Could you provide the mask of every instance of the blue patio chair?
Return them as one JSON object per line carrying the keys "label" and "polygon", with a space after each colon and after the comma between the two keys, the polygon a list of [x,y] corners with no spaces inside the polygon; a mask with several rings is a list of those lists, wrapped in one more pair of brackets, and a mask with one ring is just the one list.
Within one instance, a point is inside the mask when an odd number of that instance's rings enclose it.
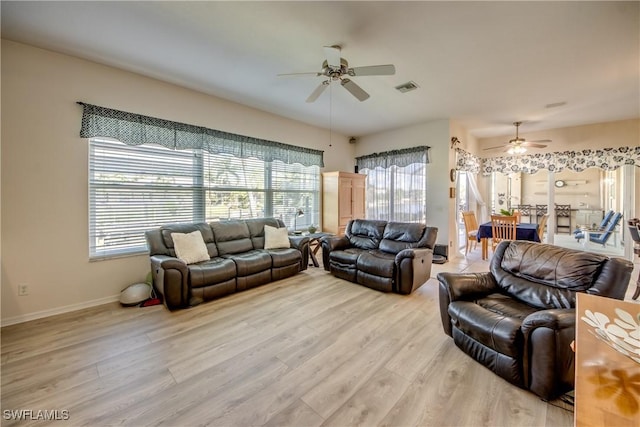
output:
{"label": "blue patio chair", "polygon": [[[614,214],[614,210],[610,210],[605,214],[603,219],[600,224],[597,228],[600,229],[604,230],[604,229]],[[579,241],[582,238],[584,238],[583,230],[579,229],[581,228],[575,228],[577,229],[573,231],[573,233]],[[582,234],[582,235],[579,239],[577,236],[578,234]]]}
{"label": "blue patio chair", "polygon": [[[618,212],[613,217],[607,225],[604,230],[596,232],[589,232],[589,241],[596,243],[602,244],[604,248],[606,243],[614,231],[619,222],[622,217],[622,213]],[[580,232],[575,236],[579,243],[582,238],[586,238],[584,232]]]}

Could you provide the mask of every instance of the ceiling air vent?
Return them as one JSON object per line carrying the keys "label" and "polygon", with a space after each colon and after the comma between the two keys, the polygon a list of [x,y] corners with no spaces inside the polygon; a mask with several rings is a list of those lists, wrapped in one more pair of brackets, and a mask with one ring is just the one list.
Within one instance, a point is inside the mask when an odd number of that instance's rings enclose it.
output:
{"label": "ceiling air vent", "polygon": [[402,93],[405,93],[416,89],[419,87],[415,82],[411,81],[408,82],[403,84],[395,87],[395,89]]}

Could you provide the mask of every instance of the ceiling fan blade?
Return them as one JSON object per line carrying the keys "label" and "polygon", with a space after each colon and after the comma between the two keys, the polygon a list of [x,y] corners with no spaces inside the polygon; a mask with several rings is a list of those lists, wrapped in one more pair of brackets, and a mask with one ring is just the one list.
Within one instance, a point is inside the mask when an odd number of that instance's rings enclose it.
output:
{"label": "ceiling fan blade", "polygon": [[501,149],[506,147],[510,147],[512,145],[510,144],[503,144],[503,145],[491,147],[484,148],[483,150],[488,150]]}
{"label": "ceiling fan blade", "polygon": [[326,59],[329,66],[339,68],[341,65],[340,58],[340,54],[341,50],[339,46],[323,46],[324,50]]}
{"label": "ceiling fan blade", "polygon": [[359,86],[355,83],[349,79],[341,79],[341,85],[346,89],[360,101],[364,101],[371,96]]}
{"label": "ceiling fan blade", "polygon": [[316,76],[320,76],[321,74],[322,73],[314,72],[302,72],[298,73],[285,73],[277,74],[278,77],[285,76],[311,76],[309,75]]}
{"label": "ceiling fan blade", "polygon": [[329,85],[328,81],[323,81],[310,95],[306,100],[307,103],[311,103],[315,101],[323,92],[328,86]]}
{"label": "ceiling fan blade", "polygon": [[536,140],[528,141],[526,142],[537,143],[549,143],[553,141],[549,139],[543,139],[541,140]]}
{"label": "ceiling fan blade", "polygon": [[385,65],[380,65],[357,67],[349,68],[347,73],[351,76],[362,76],[385,75],[395,75],[395,66],[391,64]]}
{"label": "ceiling fan blade", "polygon": [[538,144],[530,142],[526,142],[520,145],[527,147],[540,148],[544,148],[548,146],[545,144]]}

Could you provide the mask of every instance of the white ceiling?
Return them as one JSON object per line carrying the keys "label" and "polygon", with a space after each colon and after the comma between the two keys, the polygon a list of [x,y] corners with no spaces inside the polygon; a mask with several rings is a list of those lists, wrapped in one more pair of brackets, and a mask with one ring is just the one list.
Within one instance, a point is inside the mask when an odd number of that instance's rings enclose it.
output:
{"label": "white ceiling", "polygon": [[[84,58],[150,76],[318,126],[332,129],[347,136],[360,136],[421,122],[449,118],[456,119],[476,137],[513,134],[512,121],[523,120],[522,132],[640,117],[640,2],[204,2],[1,2],[2,37]],[[342,56],[353,66],[395,64],[396,76],[357,76],[352,79],[372,96],[361,103],[336,83],[311,105],[304,101],[320,82],[321,77],[276,77],[278,73],[319,71],[323,58],[323,45],[342,45]],[[413,79],[421,88],[404,95],[393,87]],[[567,102],[563,107],[545,108],[548,104]]]}

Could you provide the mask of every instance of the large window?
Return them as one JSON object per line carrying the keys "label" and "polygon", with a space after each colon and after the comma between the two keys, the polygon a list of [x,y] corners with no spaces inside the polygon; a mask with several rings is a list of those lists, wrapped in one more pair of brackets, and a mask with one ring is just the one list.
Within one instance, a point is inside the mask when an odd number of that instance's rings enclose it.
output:
{"label": "large window", "polygon": [[356,158],[356,162],[360,172],[367,175],[366,206],[366,217],[370,219],[380,219],[389,221],[426,223],[427,166],[429,159],[427,146],[419,146],[417,147],[372,154]]}
{"label": "large window", "polygon": [[298,163],[287,164],[280,161],[265,161],[252,158],[239,158],[229,154],[214,154],[199,149],[175,150],[152,144],[138,145],[127,145],[118,141],[99,138],[90,138],[90,201],[89,218],[90,258],[98,258],[145,252],[144,231],[171,222],[215,221],[228,219],[272,216],[282,219],[289,228],[293,226],[295,213],[299,208],[305,213],[295,221],[298,230],[319,223],[319,166],[302,166]]}
{"label": "large window", "polygon": [[383,219],[388,221],[411,222],[419,222],[426,223],[426,163],[415,163],[404,167],[394,166],[385,169],[381,168],[367,169],[361,171],[367,175],[366,206],[366,217],[372,219]]}

